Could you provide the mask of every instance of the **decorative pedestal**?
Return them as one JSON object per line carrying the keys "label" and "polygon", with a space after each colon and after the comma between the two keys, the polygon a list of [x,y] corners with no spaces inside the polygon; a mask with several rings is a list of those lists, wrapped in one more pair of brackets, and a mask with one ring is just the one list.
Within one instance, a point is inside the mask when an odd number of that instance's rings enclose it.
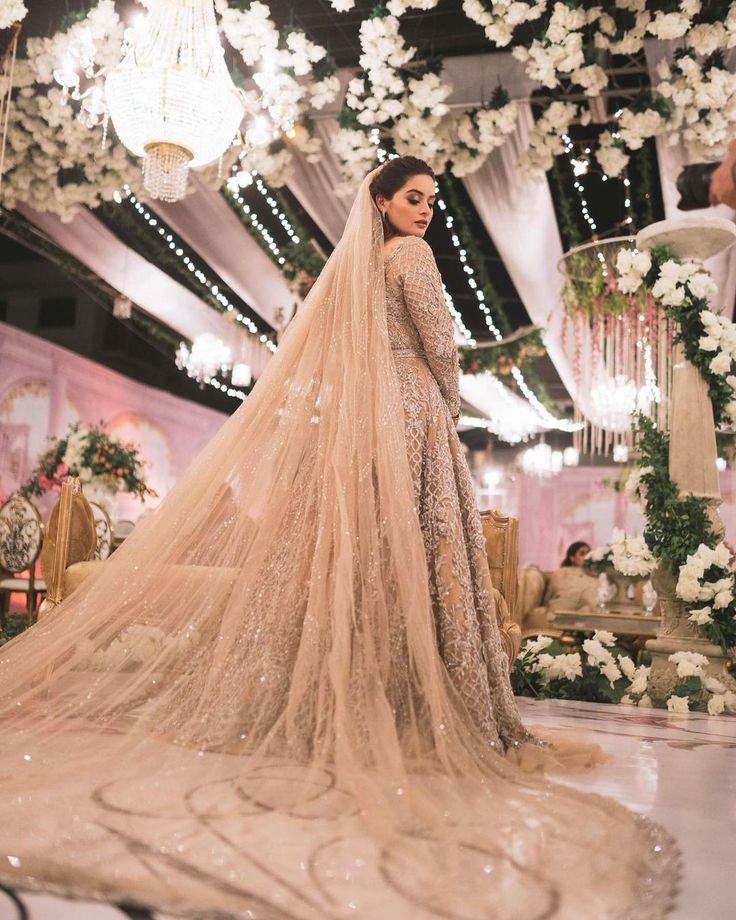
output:
{"label": "decorative pedestal", "polygon": [[675,594],[676,577],[668,570],[660,567],[652,576],[652,581],[658,595],[661,617],[661,624],[656,638],[648,641],[645,646],[652,656],[652,666],[649,681],[649,695],[656,702],[664,702],[670,695],[675,684],[679,682],[675,668],[669,660],[669,656],[679,651],[696,652],[708,658],[708,664],[705,669],[706,674],[720,680],[732,691],[736,692],[736,681],[728,669],[730,660],[720,648],[701,636],[696,625],[689,621],[687,607]]}
{"label": "decorative pedestal", "polygon": [[631,610],[639,610],[639,606],[634,600],[630,600],[628,595],[630,587],[642,581],[642,577],[624,575],[618,572],[614,569],[606,572],[607,579],[613,584],[616,589],[616,594],[604,606],[607,611],[620,611],[625,612]]}
{"label": "decorative pedestal", "polygon": [[[671,395],[669,471],[681,494],[691,494],[708,500],[708,512],[715,532],[722,536],[725,529],[717,511],[721,501],[716,465],[717,453],[713,412],[707,386],[698,370],[685,359],[682,348],[678,346],[674,362]],[[702,637],[696,625],[689,621],[686,605],[675,595],[676,575],[661,566],[651,578],[659,599],[662,623],[656,639],[649,640],[646,646],[653,656],[648,695],[656,702],[664,702],[679,679],[668,657],[679,650],[696,652],[709,658],[706,673],[719,679],[736,692],[736,682],[727,669],[729,661],[720,648]],[[642,249],[665,244],[671,247],[680,258],[708,258],[734,243],[736,232],[732,223],[718,218],[664,221],[646,228],[637,237],[637,246]]]}

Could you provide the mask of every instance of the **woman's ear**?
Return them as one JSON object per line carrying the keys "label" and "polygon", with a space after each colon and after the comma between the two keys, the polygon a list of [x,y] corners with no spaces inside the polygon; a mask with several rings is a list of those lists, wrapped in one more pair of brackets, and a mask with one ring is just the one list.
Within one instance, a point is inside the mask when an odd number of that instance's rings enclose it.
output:
{"label": "woman's ear", "polygon": [[379,211],[383,212],[385,209],[387,203],[387,199],[382,195],[378,194],[375,199],[376,206],[378,207]]}

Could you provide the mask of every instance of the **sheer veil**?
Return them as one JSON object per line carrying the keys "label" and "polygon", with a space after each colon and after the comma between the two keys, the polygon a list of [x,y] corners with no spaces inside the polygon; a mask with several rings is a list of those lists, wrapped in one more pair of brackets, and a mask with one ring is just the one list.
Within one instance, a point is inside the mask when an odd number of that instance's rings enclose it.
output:
{"label": "sheer veil", "polygon": [[168,497],[89,581],[36,626],[0,649],[0,770],[5,788],[0,808],[0,877],[17,885],[55,889],[70,895],[116,898],[195,915],[308,918],[373,917],[661,917],[671,893],[675,851],[659,830],[612,803],[525,775],[484,742],[454,690],[437,650],[425,555],[405,446],[403,409],[386,327],[381,221],[368,191],[373,172],[363,182],[339,243],[250,396],[194,462]]}

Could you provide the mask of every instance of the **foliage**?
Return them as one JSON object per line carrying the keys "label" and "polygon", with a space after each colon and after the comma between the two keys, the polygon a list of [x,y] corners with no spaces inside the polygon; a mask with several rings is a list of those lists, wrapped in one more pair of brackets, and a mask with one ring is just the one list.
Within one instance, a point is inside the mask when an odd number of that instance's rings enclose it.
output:
{"label": "foliage", "polygon": [[31,625],[29,619],[25,617],[19,617],[9,616],[5,624],[0,630],[0,647],[21,633]]}
{"label": "foliage", "polygon": [[[585,664],[576,652],[575,656],[579,661],[579,672],[571,677],[562,675],[549,677],[550,668],[545,666],[547,656],[573,658],[556,638],[545,646],[543,655],[534,653],[534,647],[539,641],[525,643],[514,663],[511,675],[512,690],[516,695],[542,699],[562,699],[604,703],[619,703],[631,682],[622,674],[612,682],[587,655]],[[611,656],[616,663],[621,657],[632,658],[623,648],[616,646],[610,648]],[[572,661],[573,669],[578,662]],[[551,673],[555,673],[553,663]]]}
{"label": "foliage", "polygon": [[644,535],[647,544],[654,556],[674,572],[684,565],[688,556],[694,553],[702,543],[712,547],[717,541],[707,514],[706,500],[692,495],[681,496],[677,486],[669,476],[669,440],[666,434],[656,428],[654,422],[642,414],[637,414],[634,423],[635,440],[640,454],[640,466],[651,468],[642,475],[642,482],[646,489],[646,527]]}
{"label": "foliage", "polygon": [[147,495],[155,496],[156,492],[147,486],[143,477],[143,462],[135,445],[122,442],[106,433],[102,422],[88,429],[83,428],[79,423],[72,425],[65,436],[51,441],[40,455],[38,464],[20,490],[23,495],[40,496],[48,490],[59,491],[63,482],[70,476],[78,476],[84,483],[94,479],[105,479],[122,491],[133,494],[142,499]]}

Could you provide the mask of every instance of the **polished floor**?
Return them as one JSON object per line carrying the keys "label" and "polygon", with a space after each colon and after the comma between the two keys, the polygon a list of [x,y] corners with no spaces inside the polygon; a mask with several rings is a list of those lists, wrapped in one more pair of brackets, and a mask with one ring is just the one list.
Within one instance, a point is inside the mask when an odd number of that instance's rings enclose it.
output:
{"label": "polished floor", "polygon": [[[736,716],[711,717],[700,714],[679,715],[661,711],[571,702],[521,700],[526,723],[545,727],[575,729],[593,736],[614,758],[612,763],[586,775],[565,778],[569,785],[610,796],[665,826],[677,839],[683,854],[683,876],[678,902],[670,920],[735,920],[736,911]],[[0,920],[147,920],[154,915],[124,907],[70,902],[52,897],[0,889]],[[403,918],[380,918],[380,920],[412,920]]]}

